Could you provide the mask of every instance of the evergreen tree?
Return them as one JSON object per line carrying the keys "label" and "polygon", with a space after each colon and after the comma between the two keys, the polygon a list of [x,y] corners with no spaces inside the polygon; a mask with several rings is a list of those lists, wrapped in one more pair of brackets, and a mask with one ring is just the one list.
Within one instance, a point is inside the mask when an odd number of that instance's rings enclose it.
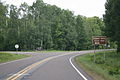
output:
{"label": "evergreen tree", "polygon": [[120,52],[120,0],[107,0],[105,7],[106,9],[104,17],[105,26],[106,26],[105,30],[105,34],[109,37],[110,37],[111,40],[116,42],[118,47],[117,50],[117,52]]}

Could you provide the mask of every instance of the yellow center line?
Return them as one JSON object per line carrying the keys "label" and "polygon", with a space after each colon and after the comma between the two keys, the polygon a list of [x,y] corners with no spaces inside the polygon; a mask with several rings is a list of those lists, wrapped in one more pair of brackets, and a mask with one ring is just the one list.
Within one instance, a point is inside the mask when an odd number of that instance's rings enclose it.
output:
{"label": "yellow center line", "polygon": [[14,75],[13,75],[6,79],[7,80],[15,80],[21,76],[22,75],[26,73],[33,68],[41,64],[50,60],[61,56],[67,55],[69,54],[63,54],[61,55],[55,56],[47,58],[41,61],[35,63],[31,65],[20,71]]}

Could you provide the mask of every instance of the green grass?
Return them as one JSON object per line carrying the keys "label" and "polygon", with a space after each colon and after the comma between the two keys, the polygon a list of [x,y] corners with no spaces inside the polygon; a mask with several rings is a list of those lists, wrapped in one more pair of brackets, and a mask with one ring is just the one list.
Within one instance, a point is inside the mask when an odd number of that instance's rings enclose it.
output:
{"label": "green grass", "polygon": [[2,63],[14,60],[25,58],[30,56],[28,55],[16,54],[4,53],[1,52],[0,55],[0,63]]}
{"label": "green grass", "polygon": [[[93,58],[94,56],[94,54],[93,53],[87,54],[81,56],[77,56],[75,59],[76,63],[88,73],[88,75],[92,76],[94,80],[120,80],[120,53],[117,54],[117,53],[113,51],[108,51],[110,52],[103,52],[96,53],[96,60],[95,64]],[[104,61],[104,53],[106,54],[106,58]]]}

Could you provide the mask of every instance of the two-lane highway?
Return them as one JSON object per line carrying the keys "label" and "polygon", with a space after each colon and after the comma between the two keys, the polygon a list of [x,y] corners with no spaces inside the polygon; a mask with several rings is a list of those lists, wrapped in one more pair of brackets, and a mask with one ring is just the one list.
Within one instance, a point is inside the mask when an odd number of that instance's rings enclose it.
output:
{"label": "two-lane highway", "polygon": [[45,53],[29,52],[31,53],[27,52],[27,53],[20,52],[17,54],[28,54],[35,55],[29,58],[19,60],[10,62],[4,64],[0,64],[0,80],[92,80],[92,78],[90,77],[83,71],[79,68],[79,69],[74,66],[74,62],[73,59],[71,59],[73,56],[80,55],[88,53],[93,52],[92,50],[90,51],[84,51],[68,52],[55,52]]}

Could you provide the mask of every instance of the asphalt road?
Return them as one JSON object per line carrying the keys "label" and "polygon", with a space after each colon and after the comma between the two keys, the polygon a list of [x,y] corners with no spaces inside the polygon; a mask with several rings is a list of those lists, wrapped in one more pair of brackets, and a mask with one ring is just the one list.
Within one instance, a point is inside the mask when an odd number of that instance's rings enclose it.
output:
{"label": "asphalt road", "polygon": [[[88,53],[93,52],[92,50],[90,51],[84,51],[68,52],[51,52],[47,53],[33,52],[20,52],[17,54],[30,54],[34,56],[27,58],[19,60],[6,63],[4,63],[0,64],[0,80],[92,80],[92,78],[85,73],[82,69],[78,68],[74,62],[73,56],[80,55]],[[14,53],[13,51],[12,53]]]}

